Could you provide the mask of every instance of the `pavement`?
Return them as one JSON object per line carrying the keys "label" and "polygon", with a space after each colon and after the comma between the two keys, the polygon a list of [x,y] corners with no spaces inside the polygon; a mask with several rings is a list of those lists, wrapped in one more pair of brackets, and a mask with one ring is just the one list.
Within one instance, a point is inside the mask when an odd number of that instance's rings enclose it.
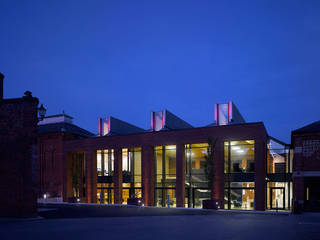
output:
{"label": "pavement", "polygon": [[[50,218],[20,219],[5,221],[0,221],[0,240],[13,239],[80,239],[146,239],[150,240],[165,239],[182,239],[186,240],[191,239],[254,239],[265,240],[289,239],[296,240],[306,239],[311,240],[315,239],[320,240],[320,213],[305,213],[297,215],[287,214],[273,214],[237,213],[225,211],[202,211],[207,214],[147,216],[138,216],[104,217]],[[135,209],[127,207],[122,210]]]}
{"label": "pavement", "polygon": [[46,218],[79,218],[102,217],[119,217],[142,216],[167,216],[190,215],[201,215],[224,214],[222,213],[231,214],[261,214],[265,215],[269,214],[274,215],[287,215],[291,213],[287,211],[260,211],[222,210],[224,209],[216,210],[199,209],[191,208],[177,208],[155,207],[139,207],[131,205],[114,204],[110,205],[104,204],[71,203],[42,203],[38,205],[38,212],[39,216]]}
{"label": "pavement", "polygon": [[102,204],[72,203],[48,203],[44,204],[38,204],[38,212],[39,216],[46,218],[79,218],[102,217],[122,217],[145,216],[166,216],[189,215],[207,215],[214,214],[214,211],[210,210],[199,209],[181,208],[174,208],[152,207],[139,207],[131,205],[126,205],[116,204],[110,205]]}

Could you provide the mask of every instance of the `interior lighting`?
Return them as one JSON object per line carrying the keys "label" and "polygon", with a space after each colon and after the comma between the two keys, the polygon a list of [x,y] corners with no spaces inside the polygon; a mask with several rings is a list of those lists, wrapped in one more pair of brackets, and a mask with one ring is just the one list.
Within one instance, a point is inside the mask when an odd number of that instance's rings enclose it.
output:
{"label": "interior lighting", "polygon": [[166,146],[167,151],[168,150],[171,150],[176,149],[176,146],[174,145],[168,145],[170,146]]}
{"label": "interior lighting", "polygon": [[233,145],[232,150],[240,150],[240,147],[238,146],[234,146]]}

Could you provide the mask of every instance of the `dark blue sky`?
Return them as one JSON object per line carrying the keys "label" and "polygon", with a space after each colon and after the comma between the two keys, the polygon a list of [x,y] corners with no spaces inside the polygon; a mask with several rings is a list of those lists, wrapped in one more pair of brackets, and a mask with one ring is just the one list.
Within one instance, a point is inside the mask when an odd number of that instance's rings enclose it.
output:
{"label": "dark blue sky", "polygon": [[230,100],[234,101],[247,122],[264,121],[269,134],[289,143],[291,130],[320,119],[320,0],[260,1],[185,1],[122,1],[118,0],[84,1],[52,1],[36,0],[28,1],[0,0],[0,71],[6,75],[4,89],[6,98],[22,96],[25,90],[31,90],[47,108],[49,115],[65,112],[74,117],[76,124],[97,133],[97,118],[111,115],[144,128],[149,128],[150,110],[160,110],[166,108],[195,126],[203,126],[213,122],[213,106],[215,102],[222,103]]}

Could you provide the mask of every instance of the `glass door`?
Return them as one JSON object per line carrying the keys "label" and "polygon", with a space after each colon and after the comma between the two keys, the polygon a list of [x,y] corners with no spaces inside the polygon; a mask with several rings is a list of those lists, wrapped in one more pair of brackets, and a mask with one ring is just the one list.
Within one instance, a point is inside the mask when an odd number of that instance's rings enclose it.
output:
{"label": "glass door", "polygon": [[285,188],[283,187],[271,187],[270,190],[270,205],[271,209],[285,209]]}

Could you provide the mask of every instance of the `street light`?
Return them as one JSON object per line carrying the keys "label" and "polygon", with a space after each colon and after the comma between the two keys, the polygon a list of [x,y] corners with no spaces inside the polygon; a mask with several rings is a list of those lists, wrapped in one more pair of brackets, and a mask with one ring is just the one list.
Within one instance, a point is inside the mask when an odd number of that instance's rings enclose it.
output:
{"label": "street light", "polygon": [[39,119],[40,121],[43,120],[46,113],[46,107],[45,109],[42,103],[39,109],[38,107]]}

